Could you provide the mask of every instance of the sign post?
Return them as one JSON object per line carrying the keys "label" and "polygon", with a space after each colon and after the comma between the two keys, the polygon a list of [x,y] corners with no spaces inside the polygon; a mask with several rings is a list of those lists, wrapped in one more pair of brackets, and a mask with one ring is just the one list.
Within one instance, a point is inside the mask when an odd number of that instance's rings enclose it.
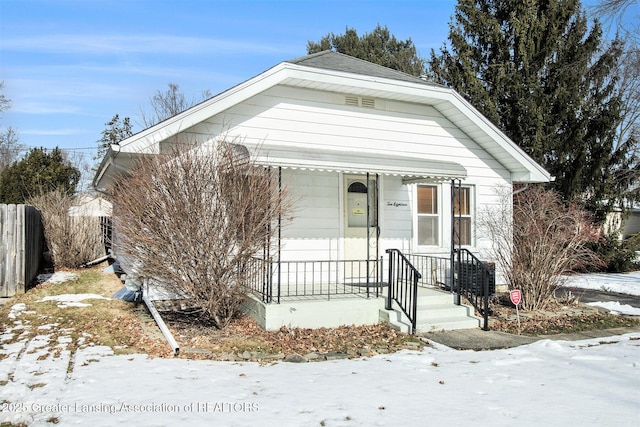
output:
{"label": "sign post", "polygon": [[518,325],[518,330],[520,333],[521,325],[520,327],[519,311],[518,306],[521,301],[521,290],[517,289],[515,289],[510,291],[510,298],[512,303],[516,306],[516,310]]}

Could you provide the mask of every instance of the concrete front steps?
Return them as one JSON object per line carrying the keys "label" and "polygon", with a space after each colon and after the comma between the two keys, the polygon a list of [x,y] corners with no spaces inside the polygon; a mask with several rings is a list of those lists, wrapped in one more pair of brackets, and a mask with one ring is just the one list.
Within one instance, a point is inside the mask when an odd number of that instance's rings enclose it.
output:
{"label": "concrete front steps", "polygon": [[[418,288],[417,312],[416,333],[421,333],[445,330],[472,329],[480,327],[481,323],[481,319],[473,315],[473,308],[465,305],[454,305],[454,295],[448,292],[426,288]],[[410,333],[411,325],[407,317],[400,309],[394,300],[392,310],[380,310],[380,314],[381,320],[389,324],[395,329],[406,333]]]}

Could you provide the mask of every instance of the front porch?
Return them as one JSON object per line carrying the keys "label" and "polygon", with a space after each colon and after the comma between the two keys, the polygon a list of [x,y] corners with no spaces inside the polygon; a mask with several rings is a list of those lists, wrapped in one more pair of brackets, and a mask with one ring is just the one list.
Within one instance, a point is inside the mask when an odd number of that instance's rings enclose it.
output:
{"label": "front porch", "polygon": [[249,266],[252,293],[244,305],[244,311],[258,321],[261,326],[268,330],[275,330],[283,326],[310,328],[373,324],[385,322],[402,331],[412,333],[448,329],[476,328],[482,325],[481,319],[474,316],[474,308],[460,303],[462,295],[466,295],[467,301],[476,306],[476,310],[485,314],[484,328],[487,329],[487,305],[492,283],[486,279],[486,269],[468,259],[468,254],[461,251],[448,258],[414,254],[405,255],[395,250],[388,250],[388,258],[382,257],[378,260],[320,261],[277,261],[257,259]]}

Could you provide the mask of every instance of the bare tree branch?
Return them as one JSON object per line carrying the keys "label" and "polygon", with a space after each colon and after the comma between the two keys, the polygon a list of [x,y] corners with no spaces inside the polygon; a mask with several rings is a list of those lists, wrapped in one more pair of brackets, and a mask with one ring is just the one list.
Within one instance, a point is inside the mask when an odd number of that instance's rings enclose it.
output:
{"label": "bare tree branch", "polygon": [[153,156],[140,162],[134,171],[116,186],[114,196],[114,229],[118,236],[114,243],[119,251],[137,264],[139,276],[154,278],[164,283],[169,291],[187,298],[220,328],[225,327],[237,312],[248,290],[248,278],[247,267],[254,257],[269,251],[275,222],[289,207],[288,199],[269,169],[254,165],[243,146],[220,140],[212,146],[201,146],[194,144],[178,144],[170,154]]}
{"label": "bare tree branch", "polygon": [[545,309],[551,301],[557,288],[562,284],[563,276],[586,266],[602,266],[602,262],[590,248],[589,244],[600,240],[601,234],[598,228],[592,225],[591,217],[576,205],[565,206],[556,192],[539,187],[531,187],[524,191],[513,195],[509,188],[499,190],[501,202],[498,208],[484,210],[478,217],[479,226],[492,240],[492,254],[506,274],[511,289],[521,289],[523,297],[522,308],[529,310]]}

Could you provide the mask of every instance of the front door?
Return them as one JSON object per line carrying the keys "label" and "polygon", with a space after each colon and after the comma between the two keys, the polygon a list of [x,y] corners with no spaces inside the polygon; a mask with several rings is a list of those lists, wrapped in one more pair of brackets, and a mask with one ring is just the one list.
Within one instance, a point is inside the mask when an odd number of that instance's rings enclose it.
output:
{"label": "front door", "polygon": [[377,259],[378,214],[378,188],[376,175],[344,175],[344,243],[345,277],[354,279],[359,278],[366,281],[367,276],[371,277],[371,270],[367,274],[366,259],[373,260]]}

